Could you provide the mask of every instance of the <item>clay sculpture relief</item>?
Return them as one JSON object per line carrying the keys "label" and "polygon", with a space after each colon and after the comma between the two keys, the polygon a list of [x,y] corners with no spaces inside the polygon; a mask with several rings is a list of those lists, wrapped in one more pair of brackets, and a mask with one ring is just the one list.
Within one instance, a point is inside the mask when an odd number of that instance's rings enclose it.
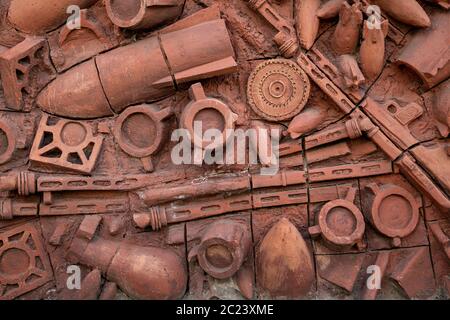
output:
{"label": "clay sculpture relief", "polygon": [[[0,299],[272,299],[449,299],[450,295],[450,52],[449,1],[301,0],[159,0],[149,1],[113,0],[6,0],[0,4]],[[68,286],[67,279],[75,269],[80,271],[81,290]],[[369,287],[367,281],[376,266],[380,272],[382,287]]]}

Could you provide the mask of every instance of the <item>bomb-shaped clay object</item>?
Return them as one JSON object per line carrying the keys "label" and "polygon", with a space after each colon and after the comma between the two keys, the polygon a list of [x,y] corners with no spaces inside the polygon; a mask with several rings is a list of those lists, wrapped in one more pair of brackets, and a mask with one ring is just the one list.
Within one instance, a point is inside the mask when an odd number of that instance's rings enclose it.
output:
{"label": "bomb-shaped clay object", "polygon": [[363,37],[363,41],[361,45],[360,52],[361,67],[364,74],[368,80],[374,80],[381,72],[384,66],[385,54],[385,39],[387,35],[389,27],[389,23],[388,20],[384,20],[381,24],[379,28],[370,25],[368,21],[364,22]]}
{"label": "bomb-shaped clay object", "polygon": [[361,4],[358,2],[350,6],[347,2],[344,2],[340,9],[339,18],[339,22],[332,37],[331,43],[333,48],[336,53],[340,55],[347,54],[352,54],[355,50],[357,45],[358,45],[360,33],[360,27],[363,20],[363,16],[361,10]]}

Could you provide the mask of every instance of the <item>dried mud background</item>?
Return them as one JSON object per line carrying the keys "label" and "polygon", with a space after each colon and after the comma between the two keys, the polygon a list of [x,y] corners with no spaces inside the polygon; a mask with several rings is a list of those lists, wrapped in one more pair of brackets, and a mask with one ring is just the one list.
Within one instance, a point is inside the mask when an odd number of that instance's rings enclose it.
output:
{"label": "dried mud background", "polygon": [[[450,290],[450,209],[440,207],[433,198],[435,190],[404,172],[402,158],[412,155],[446,198],[450,195],[449,86],[449,14],[447,1],[418,1],[433,24],[427,28],[408,25],[389,16],[390,28],[385,39],[385,52],[380,74],[364,77],[357,68],[367,61],[376,64],[378,45],[361,54],[363,23],[357,28],[357,44],[346,65],[332,45],[340,17],[321,19],[317,35],[308,50],[301,46],[289,60],[306,76],[302,55],[334,83],[334,90],[309,74],[310,92],[306,103],[287,119],[273,120],[256,113],[249,103],[249,79],[256,68],[274,59],[284,59],[274,39],[278,31],[243,0],[181,1],[182,15],[160,26],[133,30],[116,27],[108,17],[103,1],[78,1],[86,7],[82,28],[68,33],[59,20],[42,28],[37,21],[20,22],[20,1],[16,24],[11,23],[10,1],[0,1],[0,64],[2,87],[0,95],[0,299],[263,299],[267,298],[326,299],[449,299]],[[171,159],[171,132],[186,123],[183,112],[198,95],[220,100],[234,117],[233,128],[279,128],[287,133],[282,139],[281,173],[272,179],[259,176],[260,165],[174,165]],[[185,44],[212,50],[226,67],[192,75],[194,81],[181,81],[181,71],[165,80],[143,74],[159,70],[160,56],[152,55],[153,43],[136,53],[124,52],[128,59],[102,62],[102,56],[150,38],[164,45],[169,57],[174,52],[173,68],[189,64]],[[201,29],[205,42],[174,37],[179,47],[168,47],[172,30],[183,30],[183,23],[171,30],[170,23],[192,16],[195,23],[201,25],[204,11],[210,21],[219,11],[229,33],[225,35],[214,24],[209,31],[218,38],[207,37],[208,27]],[[372,116],[383,109],[377,124],[398,149],[389,154],[374,139],[378,132],[355,128],[352,116],[361,110]],[[272,0],[269,5],[299,31],[298,5],[292,0]],[[160,96],[115,103],[143,93],[133,81],[147,88],[158,79]],[[382,279],[380,290],[367,290],[368,266],[379,265]],[[70,265],[81,266],[82,290],[67,289]],[[85,90],[85,83],[97,81],[98,72],[112,78],[107,87]],[[329,92],[341,93],[354,108],[346,113]],[[223,126],[213,115],[206,114],[202,121],[209,127]],[[136,150],[156,142],[155,151],[140,156]],[[227,59],[228,34],[233,48],[235,66]],[[59,87],[54,83],[77,72],[76,76]],[[420,71],[398,62],[403,58],[416,64]],[[317,21],[306,13],[305,26]],[[129,68],[128,78],[116,71]],[[135,117],[124,118],[127,111],[134,110]],[[289,64],[288,77],[296,75]],[[421,34],[425,29],[439,32]],[[154,124],[146,112],[158,120]],[[120,120],[129,122],[121,127]]]}

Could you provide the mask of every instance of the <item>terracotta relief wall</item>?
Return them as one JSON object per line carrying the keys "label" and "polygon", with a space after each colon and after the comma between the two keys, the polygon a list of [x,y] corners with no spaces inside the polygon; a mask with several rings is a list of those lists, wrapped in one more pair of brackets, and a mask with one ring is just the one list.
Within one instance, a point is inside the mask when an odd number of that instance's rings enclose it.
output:
{"label": "terracotta relief wall", "polygon": [[21,299],[383,299],[449,299],[450,293],[450,5],[448,0],[154,0],[0,0],[0,300]]}

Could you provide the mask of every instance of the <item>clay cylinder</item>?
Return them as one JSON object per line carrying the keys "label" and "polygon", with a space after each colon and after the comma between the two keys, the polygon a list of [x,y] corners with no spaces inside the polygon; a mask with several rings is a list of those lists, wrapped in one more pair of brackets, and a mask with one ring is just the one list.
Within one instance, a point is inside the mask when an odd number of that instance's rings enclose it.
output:
{"label": "clay cylinder", "polygon": [[83,245],[79,245],[80,239],[75,239],[70,250],[78,257],[80,263],[100,269],[109,281],[115,282],[126,294],[133,298],[146,300],[156,300],[175,299],[180,298],[184,295],[187,283],[187,273],[183,262],[181,258],[171,250],[153,247],[144,247],[102,239],[99,239],[89,242],[83,251]]}
{"label": "clay cylinder", "polygon": [[381,29],[373,28],[369,28],[366,21],[364,25],[363,37],[364,39],[361,45],[360,51],[361,67],[364,74],[369,80],[373,80],[380,74],[382,70],[384,65],[385,51],[385,38],[388,32],[389,24],[387,20],[384,20],[381,24]]}
{"label": "clay cylinder", "polygon": [[13,191],[17,190],[17,174],[9,174],[11,175],[0,176],[0,192]]}
{"label": "clay cylinder", "polygon": [[20,31],[30,34],[44,33],[54,29],[63,24],[70,15],[66,12],[69,6],[75,5],[82,9],[86,8],[97,2],[97,0],[11,0],[8,12],[8,20]]}
{"label": "clay cylinder", "polygon": [[203,270],[214,278],[221,279],[225,279],[231,277],[239,270],[247,256],[251,247],[251,236],[247,227],[241,223],[233,221],[220,221],[213,224],[206,230],[201,239],[201,243],[197,248],[197,255],[198,261]]}
{"label": "clay cylinder", "polygon": [[163,188],[149,188],[143,195],[143,200],[147,206],[152,206],[171,201],[211,195],[228,192],[233,192],[248,190],[250,189],[250,181],[249,177],[233,177],[229,178],[215,179],[199,183],[191,183],[187,185],[182,185],[169,188],[167,186]]}
{"label": "clay cylinder", "polygon": [[321,4],[321,0],[296,0],[296,12],[297,10],[296,18],[297,16],[296,22],[298,30],[298,36],[302,47],[308,50],[312,47],[316,39],[319,30],[319,26],[320,22],[318,17],[317,12]]}
{"label": "clay cylinder", "polygon": [[180,16],[183,8],[184,0],[173,0],[169,1],[159,0],[154,1],[142,0],[129,0],[125,1],[121,0],[106,0],[105,5],[108,16],[114,24],[122,28],[128,28],[133,30],[140,29],[146,29],[155,27],[173,21]]}
{"label": "clay cylinder", "polygon": [[49,84],[38,96],[37,103],[42,110],[60,116],[79,118],[94,118],[112,115],[111,109],[119,113],[128,106],[139,103],[154,101],[165,97],[175,92],[175,87],[174,79],[178,83],[182,83],[229,73],[235,71],[234,51],[225,24],[223,20],[214,20],[193,26],[189,28],[162,35],[160,41],[154,36],[100,55],[94,59],[81,64],[69,70]]}
{"label": "clay cylinder", "polygon": [[360,27],[364,18],[360,9],[360,5],[356,4],[351,6],[346,2],[344,2],[340,10],[339,18],[339,22],[335,30],[334,34],[332,38],[332,46],[335,52],[340,55],[347,54],[352,54],[355,50],[359,40],[360,31]]}

